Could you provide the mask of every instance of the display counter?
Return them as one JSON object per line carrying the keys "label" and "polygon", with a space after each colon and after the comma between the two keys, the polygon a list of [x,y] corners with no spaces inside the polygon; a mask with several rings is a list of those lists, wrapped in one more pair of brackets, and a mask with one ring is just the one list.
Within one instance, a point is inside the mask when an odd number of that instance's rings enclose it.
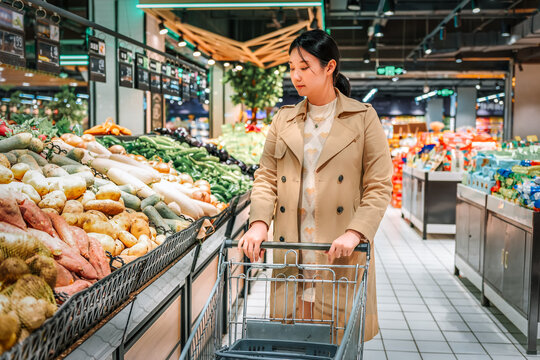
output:
{"label": "display counter", "polygon": [[411,226],[417,227],[422,233],[423,240],[427,238],[427,234],[456,234],[456,229],[455,220],[456,192],[457,184],[462,181],[463,173],[459,172],[428,172],[405,166],[403,167],[403,175],[402,217],[410,222]]}
{"label": "display counter", "polygon": [[457,191],[458,203],[456,214],[458,232],[456,236],[456,274],[462,273],[477,287],[482,291],[482,305],[494,304],[527,338],[527,354],[536,354],[537,342],[539,331],[540,259],[540,213],[490,195],[483,194],[471,188],[460,185]]}

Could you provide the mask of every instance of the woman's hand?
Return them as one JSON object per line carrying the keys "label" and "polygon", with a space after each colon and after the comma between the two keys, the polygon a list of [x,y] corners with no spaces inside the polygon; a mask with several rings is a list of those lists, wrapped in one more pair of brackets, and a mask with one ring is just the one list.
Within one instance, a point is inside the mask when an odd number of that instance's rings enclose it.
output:
{"label": "woman's hand", "polygon": [[255,262],[262,258],[264,254],[265,250],[261,250],[260,246],[263,241],[267,241],[268,235],[268,226],[262,221],[257,221],[252,224],[250,228],[243,236],[240,240],[238,244],[238,249],[243,251],[245,255],[249,258],[251,262]]}
{"label": "woman's hand", "polygon": [[360,244],[363,241],[367,241],[363,235],[353,230],[347,230],[346,232],[335,240],[334,240],[330,249],[327,253],[329,263],[331,263],[336,259],[343,257],[348,257],[352,254],[356,246]]}

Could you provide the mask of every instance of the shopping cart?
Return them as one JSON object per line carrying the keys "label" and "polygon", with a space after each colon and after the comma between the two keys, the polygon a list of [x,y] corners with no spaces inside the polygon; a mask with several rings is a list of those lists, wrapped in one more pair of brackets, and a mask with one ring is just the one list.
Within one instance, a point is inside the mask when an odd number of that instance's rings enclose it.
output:
{"label": "shopping cart", "polygon": [[[284,250],[287,261],[283,264],[249,263],[226,261],[225,255],[228,248],[236,246],[236,242],[226,240],[221,248],[218,277],[210,296],[195,324],[180,356],[180,360],[241,359],[278,359],[343,360],[362,359],[364,341],[365,311],[370,249],[369,243],[360,244],[355,250],[367,253],[365,265],[324,265],[298,264],[299,250],[324,251],[330,249],[330,244],[316,244],[264,242],[262,248]],[[314,318],[305,317],[303,305],[301,311],[297,310],[299,294],[311,287],[324,294],[317,301],[326,303],[320,304],[321,315]],[[265,299],[250,299],[247,292],[251,285],[252,289],[258,285]],[[279,286],[286,289],[283,297],[273,296],[270,301],[270,292]],[[276,302],[282,302],[281,310],[291,305],[294,311],[276,311]],[[344,270],[354,274],[353,279],[336,276]],[[228,323],[228,336],[222,337],[222,323]],[[353,291],[353,304],[348,303],[349,291]],[[316,276],[307,277],[302,274],[309,271]],[[224,289],[227,289],[227,298],[223,299]],[[345,300],[339,295],[345,293]],[[243,291],[234,291],[243,287]],[[228,313],[224,314],[224,309],[228,309]],[[345,301],[345,306],[338,302]],[[243,268],[247,271],[237,271]]]}

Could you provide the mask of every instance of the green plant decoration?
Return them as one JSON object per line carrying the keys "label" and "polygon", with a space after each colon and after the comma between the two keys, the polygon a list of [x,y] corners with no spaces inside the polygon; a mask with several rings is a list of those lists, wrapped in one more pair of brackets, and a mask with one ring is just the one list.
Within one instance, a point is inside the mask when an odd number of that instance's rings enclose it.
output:
{"label": "green plant decoration", "polygon": [[85,106],[81,103],[77,101],[77,97],[72,88],[66,86],[62,87],[60,92],[54,95],[55,100],[49,105],[52,110],[52,118],[57,123],[63,121],[69,121],[69,124],[74,127],[78,125],[80,126],[86,114]]}
{"label": "green plant decoration", "polygon": [[223,78],[224,83],[230,83],[235,94],[231,96],[231,100],[235,105],[242,104],[252,110],[252,123],[256,122],[256,116],[257,110],[272,107],[278,102],[283,93],[283,76],[286,70],[286,66],[282,66],[266,69],[261,68],[251,63],[245,63],[241,71],[234,68],[228,70]]}

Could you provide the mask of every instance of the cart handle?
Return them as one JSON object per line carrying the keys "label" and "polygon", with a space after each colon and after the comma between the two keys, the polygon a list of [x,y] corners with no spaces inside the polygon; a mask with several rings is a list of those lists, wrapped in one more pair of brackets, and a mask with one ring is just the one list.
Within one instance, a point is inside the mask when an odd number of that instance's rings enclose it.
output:
{"label": "cart handle", "polygon": [[[265,241],[261,243],[261,249],[283,249],[290,250],[288,249],[311,250],[319,250],[326,251],[330,249],[332,245],[331,243],[301,243],[279,242]],[[356,251],[364,252],[369,254],[370,250],[370,243],[361,243],[353,250]],[[236,247],[238,246],[238,241],[234,241],[227,238],[224,243],[225,248]]]}

